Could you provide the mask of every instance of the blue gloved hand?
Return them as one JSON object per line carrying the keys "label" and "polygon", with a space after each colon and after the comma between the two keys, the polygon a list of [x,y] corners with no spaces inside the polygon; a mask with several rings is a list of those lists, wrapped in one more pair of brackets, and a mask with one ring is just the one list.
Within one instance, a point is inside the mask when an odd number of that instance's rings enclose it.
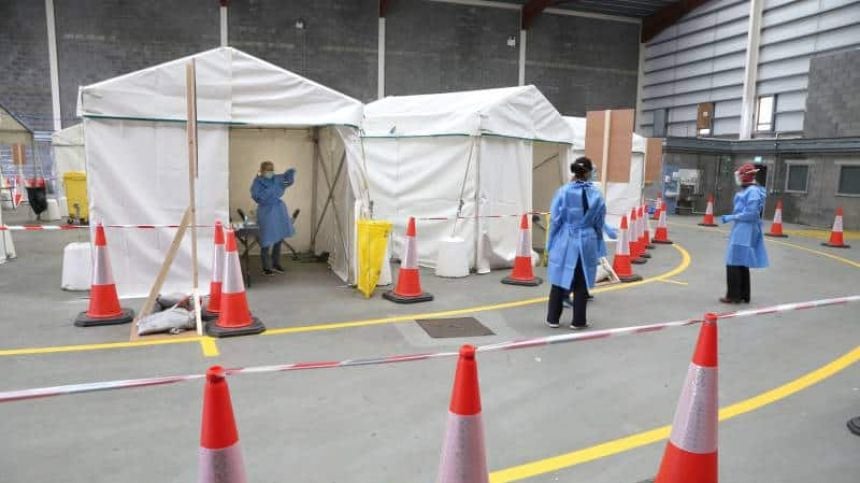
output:
{"label": "blue gloved hand", "polygon": [[607,225],[608,226],[604,226],[604,230],[607,236],[612,240],[617,240],[618,235],[618,231],[614,228]]}
{"label": "blue gloved hand", "polygon": [[732,221],[732,215],[722,215],[720,218],[721,223],[725,224],[731,221]]}

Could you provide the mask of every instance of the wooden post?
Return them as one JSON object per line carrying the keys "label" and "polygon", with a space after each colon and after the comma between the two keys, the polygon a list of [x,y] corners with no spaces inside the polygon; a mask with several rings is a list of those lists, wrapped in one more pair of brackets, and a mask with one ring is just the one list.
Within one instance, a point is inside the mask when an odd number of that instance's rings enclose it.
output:
{"label": "wooden post", "polygon": [[196,191],[196,179],[198,175],[198,151],[197,118],[196,73],[195,60],[191,58],[186,65],[186,90],[188,121],[186,125],[187,130],[189,172],[189,202],[191,233],[192,277],[192,295],[194,306],[197,334],[202,335],[201,305],[199,295],[199,281],[197,247]]}
{"label": "wooden post", "polygon": [[610,146],[611,116],[612,110],[604,110],[604,123],[602,151],[601,174],[601,186],[604,198],[605,199],[607,191],[607,182]]}

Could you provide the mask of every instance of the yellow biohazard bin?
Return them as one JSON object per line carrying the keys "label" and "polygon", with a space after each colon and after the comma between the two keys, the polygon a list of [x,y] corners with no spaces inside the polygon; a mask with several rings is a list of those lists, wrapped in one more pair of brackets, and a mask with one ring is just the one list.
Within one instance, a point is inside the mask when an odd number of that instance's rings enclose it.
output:
{"label": "yellow biohazard bin", "polygon": [[86,182],[86,173],[79,171],[70,171],[63,174],[63,180],[65,195],[67,199],[68,210],[70,219],[84,224],[88,219],[88,200]]}

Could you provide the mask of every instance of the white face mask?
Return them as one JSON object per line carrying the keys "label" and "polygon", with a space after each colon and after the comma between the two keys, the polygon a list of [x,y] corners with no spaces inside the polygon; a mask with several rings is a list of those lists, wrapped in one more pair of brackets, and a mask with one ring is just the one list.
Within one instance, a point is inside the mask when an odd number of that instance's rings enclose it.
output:
{"label": "white face mask", "polygon": [[741,186],[742,184],[742,182],[741,175],[735,171],[734,176],[736,186]]}
{"label": "white face mask", "polygon": [[268,179],[272,179],[274,176],[274,172],[270,171],[264,171],[263,174],[264,178]]}

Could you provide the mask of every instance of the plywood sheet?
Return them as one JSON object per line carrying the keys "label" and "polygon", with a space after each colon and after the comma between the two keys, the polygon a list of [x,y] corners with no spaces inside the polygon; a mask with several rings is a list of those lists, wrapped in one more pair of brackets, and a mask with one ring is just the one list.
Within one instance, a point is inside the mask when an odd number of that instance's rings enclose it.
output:
{"label": "plywood sheet", "polygon": [[633,129],[635,112],[632,108],[623,110],[615,110],[611,111],[611,117],[609,147],[609,159],[607,167],[607,182],[626,183],[630,181],[631,158],[633,134]]}
{"label": "plywood sheet", "polygon": [[662,169],[663,147],[663,138],[647,138],[646,141],[645,178],[645,183],[659,183]]}
{"label": "plywood sheet", "polygon": [[591,159],[594,165],[595,172],[600,173],[602,169],[603,161],[603,146],[605,115],[605,111],[591,111],[587,112],[586,121],[585,152],[585,156]]}

